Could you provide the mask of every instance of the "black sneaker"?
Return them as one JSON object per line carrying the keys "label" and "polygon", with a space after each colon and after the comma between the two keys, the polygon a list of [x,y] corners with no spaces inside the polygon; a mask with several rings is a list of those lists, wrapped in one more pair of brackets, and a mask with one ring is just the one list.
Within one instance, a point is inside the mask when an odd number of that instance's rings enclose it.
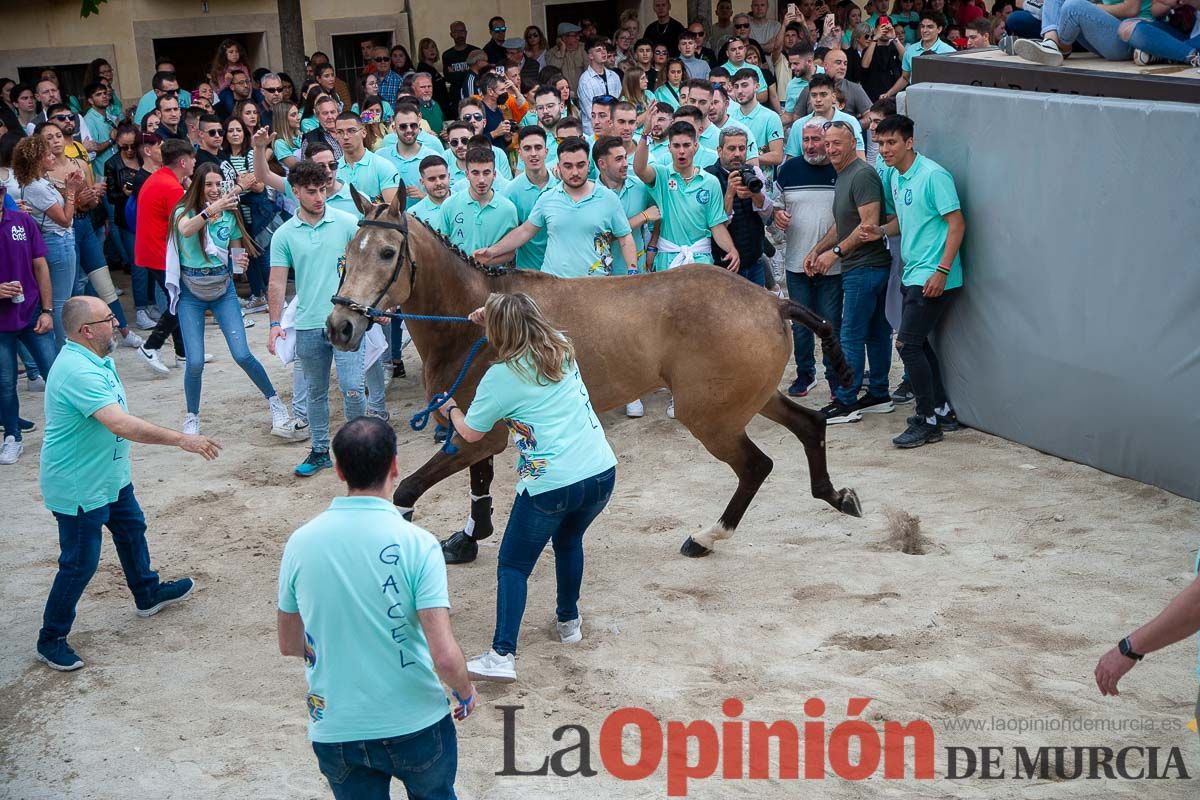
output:
{"label": "black sneaker", "polygon": [[964,427],[959,421],[953,409],[951,409],[948,415],[943,415],[935,412],[938,424],[942,431],[956,431]]}
{"label": "black sneaker", "polygon": [[19,418],[19,430],[23,433],[32,431],[36,429],[37,425],[36,421],[27,420],[23,418]]}
{"label": "black sneaker", "polygon": [[160,583],[154,595],[146,605],[138,604],[136,613],[140,617],[150,617],[167,607],[182,602],[188,598],[196,586],[191,578],[184,578],[174,581]]}
{"label": "black sneaker", "polygon": [[919,416],[912,416],[907,419],[908,426],[904,432],[893,439],[893,444],[897,447],[903,449],[915,448],[930,443],[935,443],[941,441],[943,437],[941,429],[936,423],[931,424]]}
{"label": "black sneaker", "polygon": [[875,414],[892,413],[895,409],[892,399],[888,395],[880,396],[873,396],[868,393],[859,398],[859,399],[853,407],[865,414],[871,413]]}
{"label": "black sneaker", "polygon": [[83,667],[84,663],[67,643],[65,637],[43,644],[39,644],[37,648],[37,659],[55,670],[67,672],[77,670]]}
{"label": "black sneaker", "polygon": [[898,405],[912,403],[915,397],[911,383],[904,379],[898,386],[891,396],[892,402]]}
{"label": "black sneaker", "polygon": [[852,406],[845,405],[835,400],[835,401],[826,406],[821,409],[821,413],[825,416],[826,423],[830,425],[843,423],[858,422],[862,420],[862,412]]}
{"label": "black sneaker", "polygon": [[795,397],[805,397],[817,384],[817,379],[805,376],[798,376],[792,383],[787,390],[788,396]]}

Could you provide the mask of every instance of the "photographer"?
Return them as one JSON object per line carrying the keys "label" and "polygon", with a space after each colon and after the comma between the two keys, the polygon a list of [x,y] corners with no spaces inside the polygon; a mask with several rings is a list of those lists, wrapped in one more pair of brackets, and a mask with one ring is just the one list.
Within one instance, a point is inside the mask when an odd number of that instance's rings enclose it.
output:
{"label": "photographer", "polygon": [[[775,208],[765,190],[766,178],[758,167],[746,164],[747,134],[739,128],[731,127],[722,132],[719,139],[718,162],[705,169],[719,180],[724,196],[725,212],[731,216],[727,224],[730,236],[738,252],[740,263],[739,274],[760,286],[764,286],[764,271],[765,221],[770,219]],[[721,262],[723,254],[720,248],[714,243],[714,259]]]}

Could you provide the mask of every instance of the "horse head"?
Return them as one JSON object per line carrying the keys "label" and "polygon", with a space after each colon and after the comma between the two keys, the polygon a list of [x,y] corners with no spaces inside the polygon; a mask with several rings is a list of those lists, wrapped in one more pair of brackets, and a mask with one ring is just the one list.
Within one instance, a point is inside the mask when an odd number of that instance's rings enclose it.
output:
{"label": "horse head", "polygon": [[341,350],[355,350],[372,322],[364,309],[391,310],[407,300],[414,286],[416,275],[416,262],[410,237],[409,220],[405,212],[406,192],[402,183],[390,204],[374,204],[351,187],[351,195],[362,216],[357,233],[348,244],[342,281],[334,301],[334,309],[327,319],[326,325],[329,341]]}

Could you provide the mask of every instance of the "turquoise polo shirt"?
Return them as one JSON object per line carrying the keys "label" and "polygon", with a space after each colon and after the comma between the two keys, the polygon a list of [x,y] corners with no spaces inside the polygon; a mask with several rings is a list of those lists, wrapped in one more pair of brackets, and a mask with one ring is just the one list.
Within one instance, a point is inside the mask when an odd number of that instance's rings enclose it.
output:
{"label": "turquoise polo shirt", "polygon": [[912,61],[914,57],[927,54],[944,54],[957,52],[954,47],[939,39],[937,39],[932,47],[926,50],[921,42],[907,46],[902,61],[902,72],[911,76],[912,68]]}
{"label": "turquoise polo shirt", "polygon": [[[558,158],[557,154],[558,148],[558,141],[552,133],[548,133],[546,141],[546,154],[544,163],[548,170],[557,163]],[[525,166],[518,149],[518,168],[521,172],[525,170]]]}
{"label": "turquoise polo shirt", "polygon": [[[382,149],[376,154],[384,157],[393,164],[398,174],[399,179],[403,181],[406,186],[415,186],[420,187],[420,172],[419,167],[422,160],[430,155],[442,156],[441,151],[436,152],[422,145],[416,154],[411,157],[407,157],[399,153],[396,147]],[[409,197],[406,204],[406,208],[410,209],[418,203],[420,199]]]}
{"label": "turquoise polo shirt", "polygon": [[293,140],[289,141],[281,137],[273,142],[272,147],[275,156],[278,161],[282,163],[286,158],[294,156],[298,158],[302,141],[300,136],[296,136]]}
{"label": "turquoise polo shirt", "polygon": [[[802,131],[807,121],[816,115],[809,114],[797,119],[793,124],[786,141],[784,151],[786,156],[793,157],[800,157],[803,153],[802,145],[803,137]],[[831,122],[835,120],[846,122],[850,126],[854,133],[857,150],[865,150],[865,144],[860,123],[853,116],[835,108]]]}
{"label": "turquoise polo shirt", "polygon": [[[693,157],[693,163],[698,167],[702,169],[707,167],[715,163],[719,160],[718,154],[715,150],[702,146],[698,147]],[[651,163],[669,165],[673,163],[673,157],[668,147],[662,147],[651,153],[650,159]]]}
{"label": "turquoise polo shirt", "polygon": [[[648,187],[631,170],[617,195],[627,219],[635,216],[655,204]],[[645,269],[645,255],[643,225],[632,230],[638,260],[634,268],[639,271]],[[628,273],[628,267],[625,262],[619,246],[612,249],[612,273],[618,275]]]}
{"label": "turquoise polo shirt", "polygon": [[[136,107],[133,119],[136,123],[140,125],[146,115],[155,109],[157,96],[152,89],[141,97]],[[189,107],[191,103],[190,93],[181,89],[178,93],[178,99],[182,110]]]}
{"label": "turquoise polo shirt", "polygon": [[632,232],[620,201],[612,191],[597,183],[589,194],[577,201],[568,194],[562,183],[546,189],[535,204],[527,221],[548,232],[547,258],[541,271],[562,277],[604,276],[611,274],[613,263],[612,251],[620,249],[614,240]]}
{"label": "turquoise polo shirt", "polygon": [[513,203],[493,190],[491,198],[482,206],[471,194],[469,190],[454,192],[444,203],[440,232],[449,237],[451,243],[470,256],[477,249],[491,246],[519,224],[517,211]]}
{"label": "turquoise polo shirt", "polygon": [[416,204],[407,210],[408,212],[427,224],[432,228],[439,231],[442,229],[442,223],[444,204],[450,198],[448,197],[440,205],[433,202],[428,195]]}
{"label": "turquoise polo shirt", "polygon": [[[701,147],[710,149],[716,151],[719,147],[721,129],[710,123],[707,125],[703,131],[698,131],[698,143]],[[755,157],[752,154],[748,157]]]}
{"label": "turquoise polo shirt", "polygon": [[[199,234],[184,237],[173,225],[170,234],[177,242],[181,266],[199,269],[226,266],[207,252],[201,243]],[[219,249],[228,251],[232,240],[242,238],[232,211],[227,210],[207,222],[205,234]],[[183,209],[177,209],[174,214],[173,219],[176,224]]]}
{"label": "turquoise polo shirt", "polygon": [[678,109],[680,105],[680,100],[677,91],[673,91],[668,85],[664,84],[656,89],[653,94],[657,101],[668,105],[673,111]]}
{"label": "turquoise polo shirt", "polygon": [[[540,187],[530,181],[526,173],[521,173],[501,190],[501,194],[516,206],[519,224],[528,220],[535,205],[544,192],[557,184],[557,179],[551,174],[546,187]],[[531,240],[517,250],[516,257],[516,267],[541,271],[546,252],[549,233],[543,227]]]}
{"label": "turquoise polo shirt", "polygon": [[768,91],[768,85],[760,68],[748,62],[743,62],[742,67],[735,67],[731,61],[727,61],[722,66],[728,73],[731,79],[739,69],[751,69],[758,75],[758,87],[757,92],[759,93]]}
{"label": "turquoise polo shirt", "polygon": [[99,180],[103,179],[105,165],[118,151],[115,141],[111,139],[111,134],[115,126],[113,122],[107,115],[89,107],[87,113],[83,115],[82,119],[93,141],[100,143],[112,143],[103,153],[93,157],[92,166],[95,177]]}
{"label": "turquoise polo shirt", "polygon": [[[327,195],[326,206],[351,215],[357,220],[363,217],[353,200],[348,183],[341,183],[338,190],[333,195]],[[295,195],[290,183],[284,181],[284,194],[295,201]]]}
{"label": "turquoise polo shirt", "polygon": [[464,421],[475,431],[490,431],[498,421],[504,420],[518,453],[516,493],[534,496],[601,474],[616,465],[616,459],[591,404],[588,391],[581,378],[577,362],[568,365],[563,378],[556,383],[538,383],[536,370],[525,360],[523,372],[510,362],[493,363],[481,380]]}
{"label": "turquoise polo shirt", "polygon": [[304,222],[298,214],[281,225],[272,236],[270,264],[272,268],[292,268],[295,273],[296,303],[296,330],[324,329],[326,319],[333,309],[331,298],[336,294],[340,279],[340,265],[344,263],[346,248],[357,231],[357,218],[327,204],[323,218],[314,226]]}
{"label": "turquoise polo shirt", "polygon": [[[494,162],[497,179],[503,179],[506,184],[513,179],[512,169],[505,152],[494,146],[492,147]],[[465,170],[457,165],[457,160],[452,153],[447,153],[449,180],[452,187],[458,180],[466,177]]]}
{"label": "turquoise polo shirt", "polygon": [[798,77],[792,77],[787,84],[784,104],[782,106],[785,111],[791,113],[795,113],[795,106],[800,96],[809,84],[809,80]]}
{"label": "turquoise polo shirt", "polygon": [[365,149],[362,157],[353,165],[348,164],[344,156],[338,160],[337,178],[344,183],[352,184],[359,193],[375,202],[380,202],[383,189],[393,189],[398,187],[399,179],[395,165],[389,159]]}
{"label": "turquoise polo shirt", "polygon": [[[446,151],[445,146],[437,136],[422,129],[417,133],[417,142],[442,156]],[[393,132],[385,135],[381,141],[380,149],[394,149],[398,141],[398,136]]]}
{"label": "turquoise polo shirt", "polygon": [[308,692],[306,698],[309,738],[315,742],[335,743],[404,736],[432,726],[449,714],[448,702],[433,663],[418,611],[450,607],[445,563],[435,536],[403,519],[395,505],[376,496],[335,497],[327,510],[291,534],[283,550],[278,581],[278,610],[301,616],[305,635],[304,660]]}
{"label": "turquoise polo shirt", "polygon": [[[760,103],[756,103],[755,108],[748,114],[744,114],[739,104],[732,104],[727,111],[731,120],[740,124],[750,131],[754,138],[756,146],[752,152],[748,147],[747,158],[755,157],[773,142],[784,138],[782,122],[778,114]],[[772,171],[767,171],[769,177]]]}
{"label": "turquoise polo shirt", "polygon": [[44,403],[45,427],[40,464],[40,486],[45,506],[52,512],[68,515],[91,511],[117,501],[120,490],[131,483],[130,441],[114,434],[93,416],[99,410],[115,403],[128,412],[126,394],[112,357],[100,357],[76,342],[68,341],[55,359],[48,374]]}
{"label": "turquoise polo shirt", "polygon": [[[685,247],[711,237],[711,228],[727,220],[720,183],[716,177],[700,168],[696,169],[690,181],[686,181],[674,170],[672,165],[652,164],[656,178],[653,186],[648,187],[651,196],[661,212],[660,239]],[[659,252],[655,260],[655,270],[663,270],[675,259],[676,254]],[[697,254],[696,261],[702,263],[714,263],[711,254]]]}
{"label": "turquoise polo shirt", "polygon": [[[931,159],[918,154],[908,171],[902,174],[896,169],[890,169],[889,192],[885,193],[889,200],[886,211],[896,215],[900,226],[901,250],[904,267],[902,283],[906,285],[923,285],[934,273],[943,255],[948,228],[944,215],[961,209],[953,178],[949,172]],[[963,286],[961,248],[954,260],[945,284],[947,290]]]}

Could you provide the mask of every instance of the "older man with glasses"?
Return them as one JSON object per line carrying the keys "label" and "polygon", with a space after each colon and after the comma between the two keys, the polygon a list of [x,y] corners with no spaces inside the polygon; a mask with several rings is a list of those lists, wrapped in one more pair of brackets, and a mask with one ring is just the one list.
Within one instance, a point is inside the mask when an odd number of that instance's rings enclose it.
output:
{"label": "older man with glasses", "polygon": [[378,87],[379,95],[386,103],[394,104],[402,86],[402,77],[391,69],[391,60],[389,47],[378,46],[373,49],[372,62],[375,74],[378,80]]}

